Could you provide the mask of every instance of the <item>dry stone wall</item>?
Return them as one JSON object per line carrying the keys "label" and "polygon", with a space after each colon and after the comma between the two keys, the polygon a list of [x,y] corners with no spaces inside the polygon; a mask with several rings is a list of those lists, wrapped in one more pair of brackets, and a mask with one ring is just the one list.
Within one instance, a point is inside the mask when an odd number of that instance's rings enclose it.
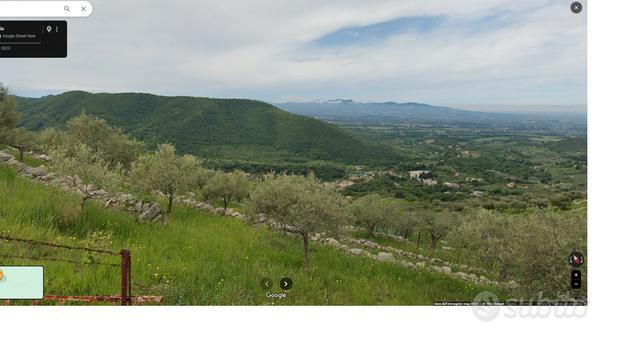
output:
{"label": "dry stone wall", "polygon": [[[450,263],[436,258],[427,257],[422,255],[377,244],[371,240],[340,236],[338,240],[323,233],[316,233],[311,235],[310,239],[322,245],[335,248],[349,255],[365,257],[376,261],[398,265],[404,268],[416,271],[425,270],[445,275],[452,278],[462,280],[480,286],[495,286],[506,289],[518,288],[516,281],[500,282],[489,279],[482,269]],[[154,202],[141,200],[130,194],[97,190],[91,192],[93,200],[102,204],[107,208],[113,208],[137,214],[141,220],[154,222],[159,220],[164,216],[158,203]],[[21,175],[48,186],[53,186],[80,194],[77,187],[80,183],[79,178],[67,176],[60,176],[48,171],[44,165],[37,167],[31,167],[16,160],[11,154],[0,151],[0,163],[13,168]],[[217,208],[207,203],[198,201],[189,194],[173,198],[175,202],[211,213],[216,213],[244,220],[245,216],[241,213],[232,209]],[[283,230],[292,234],[297,232],[294,227],[277,223],[263,218],[262,222],[275,229]],[[48,161],[49,157],[45,155],[37,155],[39,159]],[[164,196],[163,192],[154,191],[153,194]],[[394,239],[403,241],[405,239]]]}
{"label": "dry stone wall", "polygon": [[[108,192],[101,189],[90,191],[91,200],[101,203],[105,208],[113,208],[136,214],[143,221],[155,222],[162,218],[162,210],[157,202],[142,200],[130,194],[114,192]],[[81,192],[78,188],[81,184],[80,178],[75,177],[59,175],[48,171],[47,167],[43,165],[36,167],[31,167],[15,159],[12,154],[0,150],[0,163],[8,166],[14,169],[21,175],[47,186],[53,186],[63,190],[81,194]],[[38,155],[36,158],[47,161],[50,159],[48,155]]]}

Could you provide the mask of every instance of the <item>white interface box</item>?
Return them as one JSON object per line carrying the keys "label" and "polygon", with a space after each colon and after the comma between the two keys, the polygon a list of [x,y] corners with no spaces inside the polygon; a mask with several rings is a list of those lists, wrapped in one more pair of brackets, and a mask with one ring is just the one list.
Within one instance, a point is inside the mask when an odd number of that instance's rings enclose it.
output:
{"label": "white interface box", "polygon": [[44,271],[43,266],[0,266],[0,299],[43,299],[44,283]]}

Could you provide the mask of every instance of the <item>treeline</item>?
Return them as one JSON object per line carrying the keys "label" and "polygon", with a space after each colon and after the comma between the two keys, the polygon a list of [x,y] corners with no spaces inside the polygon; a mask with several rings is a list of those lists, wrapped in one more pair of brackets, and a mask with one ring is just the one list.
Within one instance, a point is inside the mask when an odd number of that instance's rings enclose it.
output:
{"label": "treeline", "polygon": [[191,154],[206,159],[248,160],[259,163],[293,163],[313,161],[324,161],[355,165],[359,164],[384,166],[401,161],[403,157],[390,148],[370,142],[340,128],[319,120],[291,114],[266,103],[241,99],[221,99],[177,96],[173,97],[136,93],[95,94],[78,91],[73,91],[35,99],[27,98],[16,98],[18,106],[25,113],[21,125],[31,130],[38,130],[48,127],[63,128],[68,120],[78,115],[84,109],[90,114],[103,119],[142,141],[153,151],[159,143],[168,142],[174,144],[180,153]]}
{"label": "treeline", "polygon": [[205,161],[205,165],[210,168],[219,169],[226,171],[232,171],[237,169],[248,173],[259,174],[272,172],[296,174],[301,175],[307,175],[312,173],[320,179],[330,181],[340,179],[346,176],[347,172],[346,166],[342,164],[325,161],[317,161],[298,163],[283,163],[279,164],[269,163],[263,163],[247,161],[223,160],[215,160],[209,159]]}
{"label": "treeline", "polygon": [[568,268],[566,260],[569,253],[576,250],[585,253],[587,242],[587,220],[584,210],[562,211],[554,209],[545,209],[535,210],[530,213],[510,214],[482,209],[472,209],[456,212],[444,205],[433,208],[419,209],[407,204],[402,200],[371,194],[362,197],[354,201],[351,206],[354,225],[365,230],[368,237],[378,237],[380,233],[399,235],[417,244],[417,252],[419,252],[419,241],[423,238],[429,242],[429,248],[432,253],[436,252],[439,243],[443,242],[447,245],[442,254],[447,260],[460,264],[466,261],[474,265],[496,273],[496,280],[518,280],[525,295],[536,295],[541,292],[547,297],[556,298],[566,292],[577,298],[585,298],[584,291],[570,290],[567,283]]}
{"label": "treeline", "polygon": [[[460,188],[449,188],[441,183],[433,186],[428,186],[406,177],[395,177],[384,175],[365,181],[359,181],[344,190],[344,194],[355,197],[359,197],[371,194],[379,194],[418,203],[422,203],[433,206],[446,206],[450,209],[456,211],[472,208],[480,208],[517,213],[524,212],[534,209],[553,208],[563,210],[569,210],[576,206],[575,202],[587,199],[586,193],[576,189],[566,191],[552,192],[541,189],[533,189],[527,190],[520,188],[508,188],[504,185],[490,184],[481,184],[477,182],[462,183]],[[481,195],[476,197],[472,195],[474,191],[479,191]]]}

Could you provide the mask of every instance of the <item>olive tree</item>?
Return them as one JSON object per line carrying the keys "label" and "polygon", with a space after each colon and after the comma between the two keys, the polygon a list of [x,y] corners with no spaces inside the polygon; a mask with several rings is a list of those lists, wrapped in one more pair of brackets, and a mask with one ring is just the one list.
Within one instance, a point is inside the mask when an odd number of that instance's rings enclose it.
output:
{"label": "olive tree", "polygon": [[19,119],[19,115],[15,109],[15,100],[11,95],[8,88],[1,83],[0,84],[0,143],[7,143],[11,142],[12,133],[16,126]]}
{"label": "olive tree", "polygon": [[384,198],[377,194],[370,194],[357,199],[352,203],[351,210],[355,225],[365,229],[371,238],[374,234],[375,230],[379,227],[382,227],[386,229],[390,226],[397,226],[399,219],[400,207],[395,199]]}
{"label": "olive tree", "polygon": [[453,213],[448,211],[434,212],[427,211],[420,214],[422,227],[430,236],[431,246],[431,250],[435,250],[439,241],[447,235],[452,228],[456,227],[457,219]]}
{"label": "olive tree", "polygon": [[573,298],[586,298],[586,289],[571,289],[567,282],[568,266],[566,261],[570,252],[577,251],[585,253],[587,246],[587,223],[585,211],[567,211],[561,212],[549,209],[526,214],[510,215],[489,211],[481,211],[476,217],[481,229],[479,236],[479,245],[473,250],[486,267],[494,267],[498,272],[498,280],[514,279],[520,282],[521,288],[530,293],[537,293],[542,292],[545,297],[557,298],[561,294],[569,293]]}
{"label": "olive tree", "polygon": [[349,220],[349,213],[346,199],[337,192],[335,188],[324,185],[312,175],[308,176],[292,175],[273,175],[266,175],[251,193],[246,206],[248,215],[251,221],[257,220],[260,215],[282,224],[291,226],[295,232],[301,235],[303,241],[304,255],[304,266],[308,269],[309,261],[309,237],[311,233],[323,231],[338,232]]}
{"label": "olive tree", "polygon": [[40,148],[38,142],[38,137],[36,133],[22,128],[14,128],[11,134],[11,143],[22,146],[26,150],[39,150]]}
{"label": "olive tree", "polygon": [[170,144],[161,144],[154,153],[150,153],[142,155],[134,162],[132,162],[130,175],[134,184],[141,189],[148,191],[158,190],[164,193],[168,197],[167,214],[171,214],[173,203],[174,195],[178,193],[182,193],[192,188],[193,183],[196,182],[196,173],[200,169],[201,163],[196,157],[189,155],[180,156],[176,154],[175,147]]}
{"label": "olive tree", "polygon": [[419,221],[418,215],[416,214],[414,210],[410,209],[403,208],[399,210],[397,217],[396,229],[398,234],[399,235],[405,238],[409,238],[415,231],[417,225]]}
{"label": "olive tree", "polygon": [[250,181],[244,172],[237,170],[231,173],[226,173],[222,171],[217,171],[208,179],[203,188],[203,194],[205,198],[216,197],[222,201],[225,209],[225,211],[231,201],[240,201],[248,196],[250,188]]}
{"label": "olive tree", "polygon": [[102,154],[103,159],[114,165],[121,163],[124,168],[129,168],[132,161],[136,160],[146,149],[144,144],[124,134],[122,130],[118,128],[110,126],[105,120],[87,114],[83,111],[79,116],[72,118],[67,124],[68,135],[70,140],[88,145],[91,149]]}
{"label": "olive tree", "polygon": [[65,147],[70,144],[69,139],[69,135],[65,132],[55,128],[46,128],[39,132],[38,132],[36,137],[38,143],[45,152],[51,152],[56,149]]}
{"label": "olive tree", "polygon": [[203,190],[212,179],[217,171],[203,167],[199,167],[195,172],[195,175],[190,186],[196,188],[198,191],[203,193]]}
{"label": "olive tree", "polygon": [[481,224],[477,219],[470,217],[472,218],[466,218],[457,224],[457,226],[449,231],[447,237],[448,242],[456,249],[456,255],[455,259],[456,263],[460,262],[461,255],[465,252],[471,250],[475,251],[481,244],[483,231]]}
{"label": "olive tree", "polygon": [[62,148],[52,150],[52,163],[54,170],[61,174],[71,176],[74,185],[82,194],[80,205],[80,211],[83,212],[86,201],[93,197],[93,191],[102,188],[113,190],[120,186],[122,179],[122,169],[120,163],[116,166],[112,167],[105,161],[100,153],[93,150],[85,144],[78,144],[73,150],[71,156],[67,155]]}

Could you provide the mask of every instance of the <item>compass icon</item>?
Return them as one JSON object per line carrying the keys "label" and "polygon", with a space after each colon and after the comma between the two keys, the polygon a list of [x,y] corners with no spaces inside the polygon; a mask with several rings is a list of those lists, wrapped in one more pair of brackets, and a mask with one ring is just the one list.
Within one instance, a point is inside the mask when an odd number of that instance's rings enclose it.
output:
{"label": "compass icon", "polygon": [[568,259],[569,260],[569,264],[573,266],[574,267],[579,267],[583,265],[584,261],[584,255],[579,252],[576,251],[571,253]]}

